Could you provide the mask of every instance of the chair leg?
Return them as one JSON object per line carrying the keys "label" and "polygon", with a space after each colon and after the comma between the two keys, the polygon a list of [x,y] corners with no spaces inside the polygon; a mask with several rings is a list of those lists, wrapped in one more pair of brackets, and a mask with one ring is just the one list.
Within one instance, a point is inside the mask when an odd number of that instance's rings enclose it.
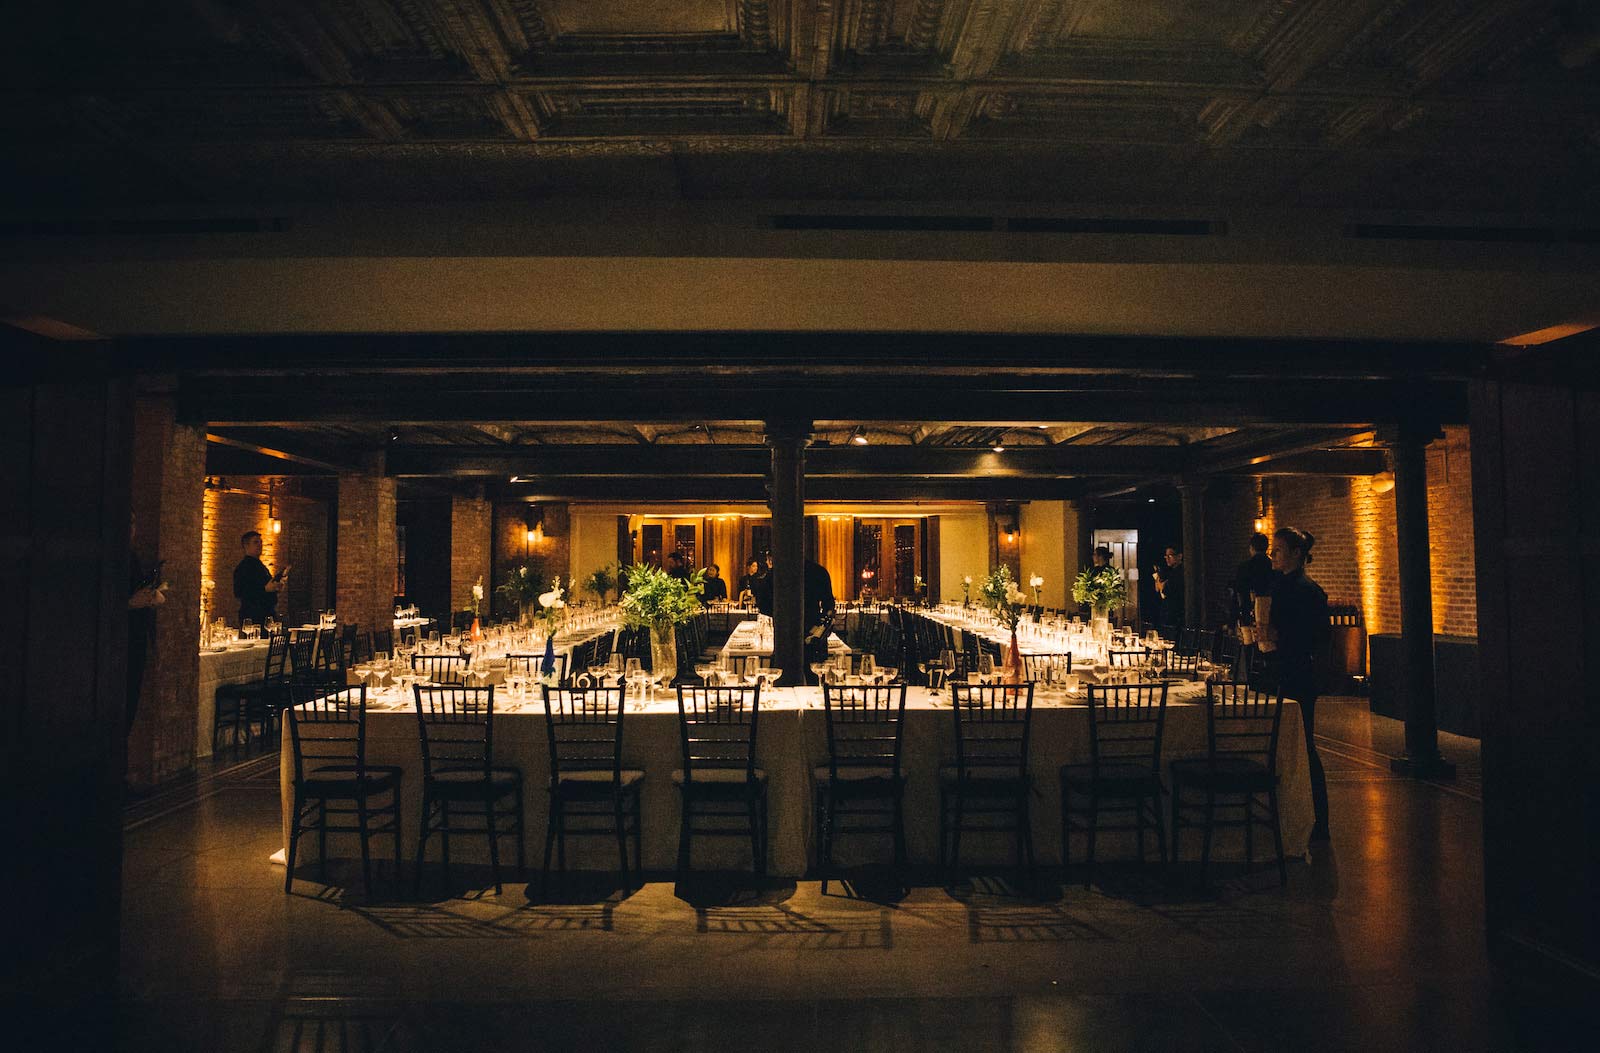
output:
{"label": "chair leg", "polygon": [[491,864],[491,871],[496,895],[500,895],[502,891],[500,875],[498,844],[499,834],[494,802],[494,798],[490,796],[485,799],[485,815],[489,841],[489,852]]}
{"label": "chair leg", "polygon": [[1255,795],[1252,793],[1247,795],[1245,803],[1244,828],[1247,872],[1253,865],[1254,848],[1253,843],[1254,839],[1253,835]]}
{"label": "chair leg", "polygon": [[447,887],[450,881],[451,847],[451,816],[450,801],[446,799],[439,802],[441,822],[441,853],[443,868],[443,874]]}
{"label": "chair leg", "polygon": [[1070,819],[1070,785],[1064,777],[1061,781],[1061,814],[1060,818],[1061,838],[1061,854],[1063,873],[1070,867],[1070,838],[1071,834]]}
{"label": "chair leg", "polygon": [[1137,852],[1137,860],[1141,865],[1146,861],[1145,850],[1145,817],[1141,800],[1135,800]]}
{"label": "chair leg", "polygon": [[897,869],[903,872],[907,865],[907,855],[904,819],[903,791],[897,791],[893,799],[893,812],[892,816],[895,862]]}
{"label": "chair leg", "polygon": [[960,846],[964,815],[964,800],[961,792],[958,788],[955,795],[953,813],[951,852],[951,867],[958,870],[960,866]]}
{"label": "chair leg", "polygon": [[680,815],[680,835],[675,878],[680,879],[689,868],[690,862],[690,847],[692,812],[691,800],[687,794],[683,794],[679,797],[681,802]]}
{"label": "chair leg", "polygon": [[548,816],[540,884],[541,898],[546,898],[548,890],[548,879],[553,848],[558,819],[557,817],[562,805],[559,798],[552,796]]}
{"label": "chair leg", "polygon": [[419,815],[419,832],[414,867],[413,891],[414,895],[420,895],[421,887],[422,873],[429,833],[429,816],[432,803],[425,792]]}
{"label": "chair leg", "polygon": [[1208,787],[1205,809],[1205,823],[1203,837],[1201,865],[1202,876],[1203,880],[1208,870],[1210,853],[1212,844],[1214,828],[1215,792]]}
{"label": "chair leg", "polygon": [[757,813],[757,798],[754,794],[747,799],[747,807],[749,814],[753,872],[759,877],[763,870],[761,855],[761,839],[759,819]]}
{"label": "chair leg", "polygon": [[1282,843],[1277,795],[1275,788],[1269,791],[1269,798],[1270,818],[1281,885],[1287,885],[1287,868]]}
{"label": "chair leg", "polygon": [[1022,853],[1025,873],[1031,877],[1035,869],[1034,851],[1031,820],[1031,809],[1029,797],[1029,790],[1025,788],[1022,792],[1018,820],[1018,829],[1019,842]]}
{"label": "chair leg", "polygon": [[369,820],[366,796],[364,792],[358,799],[357,805],[360,846],[362,858],[363,878],[363,886],[364,894],[370,898],[371,892],[371,870]]}
{"label": "chair leg", "polygon": [[285,893],[292,892],[293,879],[298,840],[301,833],[301,818],[302,800],[297,793],[293,800],[291,819],[291,827],[286,854],[286,868]]}
{"label": "chair leg", "polygon": [[621,887],[625,889],[629,887],[628,880],[629,869],[628,865],[626,832],[624,812],[624,798],[619,794],[613,799],[613,814],[615,825],[615,833],[619,855],[619,879]]}
{"label": "chair leg", "polygon": [[632,808],[634,853],[634,858],[639,880],[639,887],[643,887],[642,830],[642,801],[640,793],[636,790],[633,797]]}
{"label": "chair leg", "polygon": [[523,786],[519,779],[516,790],[514,814],[516,825],[517,863],[517,877],[520,881],[526,873],[525,845],[525,806]]}
{"label": "chair leg", "polygon": [[401,833],[402,829],[402,798],[401,782],[397,777],[393,790],[393,803],[394,879],[397,887],[402,879]]}
{"label": "chair leg", "polygon": [[947,876],[948,803],[945,792],[941,789],[939,795],[938,857],[938,867],[941,881],[945,881]]}
{"label": "chair leg", "polygon": [[1182,824],[1183,820],[1180,807],[1181,797],[1181,783],[1175,777],[1172,791],[1170,812],[1171,816],[1170,824],[1171,828],[1172,842],[1170,859],[1174,864],[1180,861],[1180,841]]}

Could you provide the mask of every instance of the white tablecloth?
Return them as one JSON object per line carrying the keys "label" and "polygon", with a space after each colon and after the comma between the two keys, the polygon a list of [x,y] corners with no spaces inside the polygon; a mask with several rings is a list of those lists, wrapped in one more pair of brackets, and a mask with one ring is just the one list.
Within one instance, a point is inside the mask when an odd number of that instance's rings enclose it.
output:
{"label": "white tablecloth", "polygon": [[211,757],[213,745],[213,724],[215,716],[215,696],[218,687],[261,679],[264,673],[268,646],[267,641],[256,641],[247,646],[230,648],[221,652],[202,651],[199,657],[199,666],[195,754],[197,758]]}
{"label": "white tablecloth", "polygon": [[[770,870],[777,875],[800,876],[809,869],[814,851],[812,767],[827,763],[826,733],[818,688],[786,688],[763,692],[757,754],[769,778]],[[624,721],[624,764],[646,772],[642,788],[644,866],[652,871],[671,870],[676,858],[680,804],[670,773],[682,765],[675,695],[641,708],[632,702]],[[913,864],[937,862],[937,766],[953,752],[953,717],[947,695],[909,688],[903,751],[908,849]],[[1089,761],[1087,708],[1042,696],[1035,703],[1031,733],[1030,766],[1035,784],[1032,824],[1038,862],[1060,862],[1059,766]],[[496,763],[519,765],[525,780],[526,835],[531,867],[540,863],[547,813],[548,750],[542,701],[503,705],[498,697],[494,734]],[[409,858],[414,852],[422,783],[418,727],[411,704],[392,692],[371,702],[367,735],[369,763],[398,765],[404,770],[402,851]],[[1296,703],[1285,701],[1278,754],[1281,817],[1285,850],[1292,855],[1304,851],[1313,821],[1303,734]],[[1175,686],[1169,699],[1163,747],[1163,769],[1173,758],[1206,756],[1206,729],[1202,685]],[[693,844],[694,868],[749,869],[749,842],[737,838],[704,838]],[[1004,864],[1013,860],[1014,842],[1010,835],[962,835],[963,863]],[[569,838],[569,866],[607,871],[616,867],[615,844],[609,837]],[[853,835],[838,839],[837,862],[892,859],[888,837]],[[1132,857],[1133,834],[1101,834],[1097,854],[1101,861]],[[286,735],[280,765],[285,841],[292,798],[293,758]],[[1219,830],[1212,855],[1219,860],[1243,858],[1242,833]],[[485,841],[463,837],[451,848],[454,859],[487,860]],[[357,851],[352,838],[333,838],[333,851],[347,856]],[[1197,858],[1199,836],[1184,840],[1184,858]],[[1271,849],[1264,832],[1256,856]]]}
{"label": "white tablecloth", "polygon": [[[770,657],[774,651],[770,643],[763,647],[757,632],[757,621],[746,621],[736,626],[721,650],[723,657],[740,657],[753,656]],[[828,650],[830,654],[851,654],[851,648],[835,633],[830,633],[828,640]]]}

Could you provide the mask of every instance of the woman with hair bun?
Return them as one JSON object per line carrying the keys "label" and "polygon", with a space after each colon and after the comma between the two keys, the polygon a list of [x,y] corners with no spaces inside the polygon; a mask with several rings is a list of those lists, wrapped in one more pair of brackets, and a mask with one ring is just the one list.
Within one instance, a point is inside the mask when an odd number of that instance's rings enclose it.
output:
{"label": "woman with hair bun", "polygon": [[1311,841],[1329,840],[1327,792],[1324,771],[1314,743],[1315,704],[1318,696],[1317,672],[1319,656],[1325,651],[1331,632],[1326,592],[1304,572],[1316,539],[1308,532],[1285,526],[1274,532],[1270,562],[1279,575],[1272,588],[1270,611],[1262,649],[1270,654],[1270,667],[1284,696],[1298,701],[1303,724],[1315,817]]}

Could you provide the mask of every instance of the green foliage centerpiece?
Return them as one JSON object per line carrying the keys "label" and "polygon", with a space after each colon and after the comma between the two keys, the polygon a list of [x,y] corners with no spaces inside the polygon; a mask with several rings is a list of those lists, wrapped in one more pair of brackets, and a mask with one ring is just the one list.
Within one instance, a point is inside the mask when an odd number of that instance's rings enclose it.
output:
{"label": "green foliage centerpiece", "polygon": [[648,627],[651,636],[653,676],[667,682],[676,675],[677,661],[674,627],[687,621],[700,611],[704,571],[699,569],[687,578],[676,578],[660,568],[644,564],[636,564],[626,569],[627,588],[619,603],[624,623],[631,628]]}
{"label": "green foliage centerpiece", "polygon": [[618,585],[615,572],[616,564],[608,563],[594,570],[584,584],[585,590],[596,595],[600,603],[604,604],[608,594]]}
{"label": "green foliage centerpiece", "polygon": [[1097,635],[1109,630],[1109,612],[1111,607],[1123,605],[1127,596],[1127,582],[1120,570],[1110,565],[1098,567],[1090,567],[1080,573],[1074,583],[1072,593],[1074,601],[1091,607],[1093,629]]}
{"label": "green foliage centerpiece", "polygon": [[1017,628],[1027,597],[1012,577],[1009,567],[1003,565],[992,570],[982,583],[979,590],[980,602],[991,611],[998,622],[1009,631],[1010,639],[1005,661],[1003,680],[1012,683],[1020,682],[1025,678],[1017,634]]}
{"label": "green foliage centerpiece", "polygon": [[504,581],[496,587],[496,592],[518,606],[521,622],[526,625],[530,622],[534,614],[542,587],[538,579],[530,570],[527,564],[508,570]]}

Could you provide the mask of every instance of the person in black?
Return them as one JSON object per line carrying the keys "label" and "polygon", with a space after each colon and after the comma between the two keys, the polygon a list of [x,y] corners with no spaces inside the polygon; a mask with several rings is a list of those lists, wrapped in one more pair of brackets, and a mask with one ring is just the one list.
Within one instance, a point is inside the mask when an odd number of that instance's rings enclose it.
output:
{"label": "person in black", "polygon": [[1267,554],[1270,542],[1265,534],[1257,532],[1252,535],[1249,544],[1251,555],[1238,566],[1233,587],[1235,607],[1235,620],[1237,625],[1250,625],[1254,623],[1254,598],[1270,596],[1276,576],[1271,559]]}
{"label": "person in black", "polygon": [[166,598],[159,580],[155,580],[154,573],[143,566],[132,548],[137,523],[130,516],[130,527],[128,623],[125,735],[131,731],[137,711],[150,642],[153,636],[156,608],[164,603]]}
{"label": "person in black", "polygon": [[703,581],[702,600],[706,602],[724,601],[728,598],[726,581],[720,577],[720,567],[716,564],[710,564],[707,568]]}
{"label": "person in black", "polygon": [[757,609],[759,613],[771,616],[773,612],[773,561],[770,552],[765,558],[765,567],[761,577],[752,590],[754,595]]}
{"label": "person in black", "polygon": [[1269,654],[1269,669],[1284,697],[1298,701],[1303,725],[1315,816],[1312,841],[1325,841],[1329,839],[1327,790],[1324,771],[1314,743],[1315,706],[1318,695],[1317,659],[1324,653],[1332,633],[1326,592],[1304,572],[1315,538],[1310,534],[1288,526],[1275,531],[1270,564],[1280,575],[1273,585],[1262,649]]}
{"label": "person in black", "polygon": [[287,582],[288,566],[275,575],[261,562],[262,538],[257,531],[248,531],[240,537],[244,556],[236,566],[233,578],[233,593],[240,603],[240,622],[249,621],[259,625],[276,616],[277,595]]}
{"label": "person in black", "polygon": [[665,568],[668,575],[674,578],[685,580],[690,576],[687,566],[680,552],[675,551],[667,554]]}
{"label": "person in black", "polygon": [[1155,573],[1155,586],[1160,599],[1159,612],[1163,625],[1178,627],[1185,625],[1185,587],[1183,561],[1183,554],[1171,546],[1167,546],[1164,556],[1165,567],[1157,566]]}
{"label": "person in black", "polygon": [[751,559],[746,566],[746,572],[739,580],[739,597],[741,605],[754,604],[757,586],[762,576],[761,571],[761,562],[756,559]]}
{"label": "person in black", "polygon": [[804,584],[805,658],[807,670],[813,665],[826,661],[828,652],[827,641],[835,611],[835,603],[830,573],[821,564],[809,559],[805,564]]}

